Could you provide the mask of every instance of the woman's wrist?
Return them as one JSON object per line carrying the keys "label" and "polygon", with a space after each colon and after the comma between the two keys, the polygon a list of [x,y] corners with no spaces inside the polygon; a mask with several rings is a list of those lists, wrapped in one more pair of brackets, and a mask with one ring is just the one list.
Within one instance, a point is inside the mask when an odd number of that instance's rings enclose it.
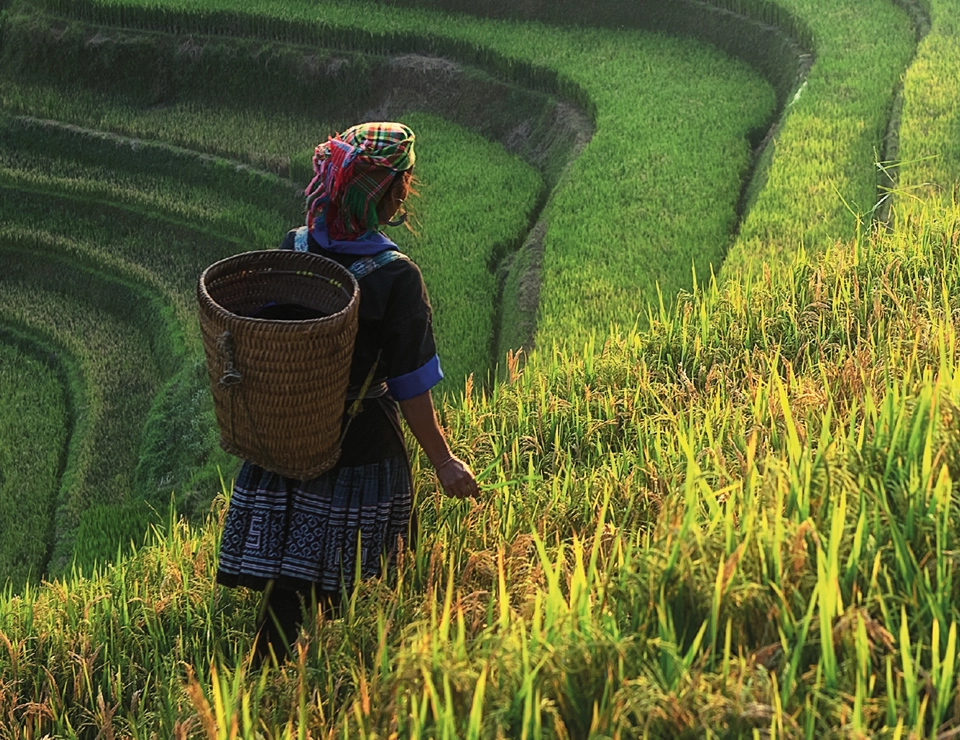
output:
{"label": "woman's wrist", "polygon": [[456,460],[457,459],[453,454],[448,452],[446,456],[439,461],[432,463],[435,471],[439,472],[440,470]]}

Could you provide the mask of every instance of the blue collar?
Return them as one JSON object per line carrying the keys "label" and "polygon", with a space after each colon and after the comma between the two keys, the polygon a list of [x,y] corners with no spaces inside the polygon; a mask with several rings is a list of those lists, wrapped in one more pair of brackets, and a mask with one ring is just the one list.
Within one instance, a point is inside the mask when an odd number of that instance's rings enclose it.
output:
{"label": "blue collar", "polygon": [[370,232],[355,240],[334,240],[329,237],[325,224],[317,223],[311,232],[312,238],[324,249],[341,254],[364,256],[370,256],[389,249],[397,250],[398,246],[381,232]]}

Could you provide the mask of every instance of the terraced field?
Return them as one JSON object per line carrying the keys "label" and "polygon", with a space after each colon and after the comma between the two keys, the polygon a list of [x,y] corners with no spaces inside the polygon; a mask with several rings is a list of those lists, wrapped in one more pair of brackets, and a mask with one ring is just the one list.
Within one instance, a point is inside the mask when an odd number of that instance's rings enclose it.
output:
{"label": "terraced field", "polygon": [[[268,247],[262,233],[281,236],[295,220],[283,221],[217,187],[215,170],[186,189],[183,183],[123,170],[139,166],[136,155],[117,168],[110,168],[88,136],[69,135],[63,149],[82,141],[82,156],[55,156],[56,137],[71,133],[56,128],[54,136],[32,141],[48,154],[31,156],[28,148],[12,141],[4,153],[3,252],[14,268],[4,278],[26,281],[5,298],[15,321],[41,329],[52,324],[60,341],[85,358],[92,396],[114,402],[96,414],[94,398],[85,416],[99,436],[90,442],[93,460],[79,465],[84,475],[60,493],[71,501],[57,528],[58,546],[51,567],[62,571],[75,553],[85,565],[115,553],[117,544],[140,539],[146,527],[132,520],[132,530],[111,531],[103,544],[74,543],[73,534],[87,507],[143,499],[160,510],[175,488],[189,499],[205,486],[207,501],[218,478],[214,464],[231,465],[220,455],[208,461],[217,443],[200,358],[191,293],[201,268],[248,245]],[[486,337],[479,331],[449,355],[448,370],[463,377],[467,368],[484,372],[489,359],[495,278],[487,268],[490,251],[510,235],[466,221],[444,231],[489,247],[474,251],[471,262],[459,261],[459,275],[468,274],[470,264],[487,281],[470,292],[453,286],[435,291],[436,306],[454,319],[465,314],[488,328]],[[540,181],[527,169],[506,166],[491,186],[520,191],[512,227],[521,228],[536,198]],[[59,314],[103,328],[101,318],[87,303],[107,299],[107,309],[125,326],[98,339],[58,320]],[[428,141],[432,135],[454,140],[463,134],[430,118],[417,119]],[[426,237],[418,242],[426,265],[438,260],[449,246]],[[53,291],[69,303],[46,308],[30,292]],[[444,173],[427,158],[422,170],[444,186]],[[474,171],[497,159],[478,148]],[[426,235],[450,224],[425,220]],[[44,282],[44,269],[59,262],[52,275]],[[127,338],[130,331],[138,335],[148,326],[147,338]],[[99,141],[101,151],[117,144]],[[51,203],[58,217],[50,223]],[[467,197],[473,206],[484,201]]]}
{"label": "terraced field", "polygon": [[49,347],[41,347],[5,332],[0,337],[0,395],[4,400],[4,412],[0,420],[0,436],[4,441],[0,454],[0,538],[0,558],[10,583],[19,589],[32,575],[35,579],[42,572],[48,558],[47,545],[51,540],[49,529],[70,431],[70,415],[54,353]]}
{"label": "terraced field", "polygon": [[[538,300],[552,263],[545,256],[554,218],[583,210],[545,196],[562,178],[590,181],[576,169],[605,157],[570,159],[595,147],[614,147],[619,139],[595,138],[589,116],[545,93],[506,85],[455,62],[408,55],[383,59],[328,51],[323,74],[303,46],[276,44],[267,51],[253,39],[209,37],[201,42],[164,33],[79,25],[41,15],[15,12],[5,23],[6,71],[0,90],[5,109],[0,180],[6,194],[2,215],[13,235],[39,234],[57,252],[91,270],[136,276],[146,301],[169,319],[152,339],[151,352],[158,371],[142,392],[156,400],[96,417],[107,437],[93,446],[122,473],[113,487],[104,466],[82,465],[86,482],[59,494],[74,504],[61,507],[51,572],[62,572],[74,555],[86,566],[112,552],[109,546],[74,541],[86,510],[129,499],[162,510],[164,497],[177,490],[183,508],[209,497],[217,482],[216,465],[231,467],[213,449],[208,402],[196,365],[198,350],[191,295],[196,277],[206,264],[244,248],[268,248],[301,219],[293,177],[305,183],[314,139],[339,125],[333,120],[310,121],[309,113],[330,110],[315,102],[305,110],[277,98],[256,102],[225,80],[229,74],[265,84],[269,64],[293,96],[305,83],[347,110],[390,105],[419,131],[423,206],[415,235],[401,234],[397,240],[423,267],[437,315],[437,332],[452,393],[472,374],[482,384],[505,351],[529,345],[545,298]],[[715,138],[702,148],[711,173],[700,180],[728,203],[711,222],[677,220],[644,251],[648,262],[658,253],[663,266],[645,277],[648,295],[658,274],[669,284],[684,285],[691,264],[717,264],[733,223],[735,202],[748,161],[747,135],[762,128],[773,95],[741,66],[731,63],[703,78],[720,57],[691,43],[650,36],[551,31],[551,38],[570,56],[584,43],[606,43],[610,58],[637,64],[617,72],[624,82],[643,68],[644,106],[720,104]],[[579,275],[580,299],[563,298],[569,318],[585,332],[604,320],[590,305],[635,322],[645,300],[620,266],[637,263],[633,251],[602,246],[629,223],[663,232],[661,219],[645,218],[625,196],[600,192],[594,199],[617,198],[624,206],[583,225],[565,273]],[[173,70],[160,91],[141,82],[163,53]],[[396,77],[385,89],[345,89],[376,69]],[[673,80],[642,61],[672,55],[683,76]],[[473,113],[439,95],[450,90],[461,100],[479,94],[489,110]],[[86,84],[67,87],[61,64],[49,65],[50,56],[68,58]],[[680,198],[658,185],[649,197],[676,211]],[[474,134],[417,108],[429,107],[472,126]],[[672,180],[683,178],[684,161],[675,155],[667,165]],[[106,82],[96,71],[106,63],[125,71]],[[137,540],[137,532],[123,530],[113,544]],[[176,347],[161,346],[163,332],[174,333]],[[675,136],[675,127],[663,121],[659,136]],[[495,135],[526,163],[486,138]],[[666,248],[665,240],[686,245],[679,255]],[[90,15],[98,7],[81,5],[70,12]],[[701,137],[693,120],[682,135]],[[664,140],[652,137],[644,146],[664,148]],[[251,55],[242,65],[235,58],[240,49]],[[60,216],[49,225],[50,202]],[[599,187],[624,186],[606,177]],[[108,493],[102,487],[129,491],[129,496]],[[113,429],[114,414],[125,419]]]}
{"label": "terraced field", "polygon": [[[958,10],[947,0],[734,0],[621,5],[563,2],[261,2],[237,8],[224,0],[15,0],[0,15],[0,391],[0,517],[36,501],[20,532],[0,538],[0,571],[21,594],[0,596],[0,737],[336,737],[949,737],[958,724],[955,565],[958,494],[958,223]],[[428,278],[446,372],[444,419],[461,454],[482,472],[486,495],[469,506],[435,497],[433,477],[415,460],[422,544],[393,578],[361,587],[343,619],[308,625],[298,665],[253,677],[247,664],[254,599],[211,590],[221,501],[201,526],[167,513],[169,501],[196,523],[236,463],[218,451],[193,311],[193,284],[204,265],[239,250],[271,247],[301,219],[300,195],[315,140],[360,118],[402,118],[420,136],[418,234],[399,237]],[[34,587],[39,573],[65,580]]]}

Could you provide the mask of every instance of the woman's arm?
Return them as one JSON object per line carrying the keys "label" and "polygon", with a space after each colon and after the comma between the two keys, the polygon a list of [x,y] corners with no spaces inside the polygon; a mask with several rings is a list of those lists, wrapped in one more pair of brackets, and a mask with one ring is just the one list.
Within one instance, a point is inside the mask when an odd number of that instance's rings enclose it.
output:
{"label": "woman's arm", "polygon": [[479,495],[479,488],[473,473],[465,463],[452,454],[437,420],[430,390],[419,395],[399,402],[399,407],[410,429],[435,469],[439,482],[447,495],[459,498],[473,497]]}

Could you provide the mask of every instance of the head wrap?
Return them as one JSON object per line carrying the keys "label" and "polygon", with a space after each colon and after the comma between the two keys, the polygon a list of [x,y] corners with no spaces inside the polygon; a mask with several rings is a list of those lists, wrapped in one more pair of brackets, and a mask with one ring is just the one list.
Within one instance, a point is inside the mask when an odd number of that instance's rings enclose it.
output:
{"label": "head wrap", "polygon": [[362,238],[377,231],[379,226],[376,214],[377,204],[393,182],[396,173],[411,169],[415,163],[414,146],[415,136],[412,130],[401,123],[389,122],[373,122],[357,125],[317,146],[313,158],[315,176],[305,190],[307,211],[307,226],[311,231],[322,226],[318,221],[322,221],[331,239],[348,241]]}

